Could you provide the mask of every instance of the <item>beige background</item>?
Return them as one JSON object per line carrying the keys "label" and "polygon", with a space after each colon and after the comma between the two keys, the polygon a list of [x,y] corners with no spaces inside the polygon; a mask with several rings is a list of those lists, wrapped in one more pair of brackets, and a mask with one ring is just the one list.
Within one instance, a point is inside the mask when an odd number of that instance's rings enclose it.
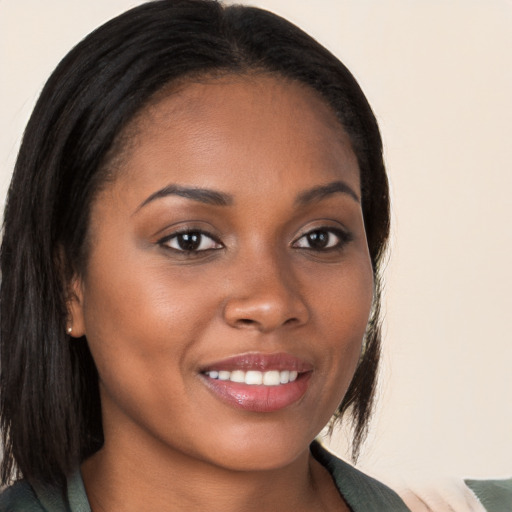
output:
{"label": "beige background", "polygon": [[[392,186],[393,212],[392,250],[387,275],[385,355],[379,408],[360,464],[376,474],[438,473],[482,477],[512,475],[512,337],[510,333],[512,269],[511,191],[512,187],[512,0],[257,0],[250,2],[286,16],[310,32],[348,65],[360,82],[378,116],[385,141],[386,159]],[[71,46],[106,19],[140,2],[133,0],[0,0],[0,198],[4,197],[23,128],[45,79]],[[343,436],[336,437],[332,445],[344,454]]]}

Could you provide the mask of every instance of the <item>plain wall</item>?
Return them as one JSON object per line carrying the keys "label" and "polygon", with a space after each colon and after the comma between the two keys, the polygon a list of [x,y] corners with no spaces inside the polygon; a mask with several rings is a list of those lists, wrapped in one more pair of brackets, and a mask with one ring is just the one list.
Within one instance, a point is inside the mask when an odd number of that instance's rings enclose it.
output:
{"label": "plain wall", "polygon": [[[511,214],[512,166],[511,122],[512,116],[512,1],[504,0],[258,0],[249,3],[271,9],[300,25],[336,54],[356,75],[378,116],[385,143],[385,153],[392,189],[393,227],[390,259],[386,273],[386,329],[379,405],[360,464],[375,474],[441,473],[481,477],[512,475],[512,338],[509,331],[512,246]],[[132,0],[88,0],[84,2],[65,0],[0,0],[0,196],[3,203],[23,128],[46,78],[69,49],[100,23],[140,2]],[[332,446],[343,455],[346,449],[342,434],[332,440]]]}

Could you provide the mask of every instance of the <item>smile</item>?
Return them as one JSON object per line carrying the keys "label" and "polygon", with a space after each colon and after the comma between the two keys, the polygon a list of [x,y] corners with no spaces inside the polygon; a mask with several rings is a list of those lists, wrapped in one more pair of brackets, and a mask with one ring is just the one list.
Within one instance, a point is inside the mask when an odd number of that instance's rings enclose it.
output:
{"label": "smile", "polygon": [[291,382],[294,382],[297,378],[298,372],[294,370],[291,371],[287,370],[280,371],[274,370],[264,372],[255,370],[245,371],[241,370],[229,371],[224,370],[219,371],[213,370],[205,373],[209,378],[224,381],[229,381],[237,383],[243,383],[247,385],[277,386]]}
{"label": "smile", "polygon": [[203,381],[214,396],[224,403],[234,408],[252,412],[275,412],[286,408],[298,402],[306,393],[313,370],[312,365],[292,355],[283,353],[273,354],[247,353],[216,362],[203,369],[200,373]]}

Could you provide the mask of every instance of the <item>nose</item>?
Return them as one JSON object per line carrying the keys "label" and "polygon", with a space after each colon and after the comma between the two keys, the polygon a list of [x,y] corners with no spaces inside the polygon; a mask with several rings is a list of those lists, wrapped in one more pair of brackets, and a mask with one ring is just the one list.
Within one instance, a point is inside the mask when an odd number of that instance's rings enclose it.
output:
{"label": "nose", "polygon": [[233,285],[230,296],[225,302],[224,313],[225,321],[232,327],[240,329],[251,329],[266,333],[271,332],[285,326],[298,326],[306,323],[309,318],[309,311],[300,288],[300,284],[290,268],[274,260],[265,262],[260,258],[258,263],[241,265],[231,276]]}

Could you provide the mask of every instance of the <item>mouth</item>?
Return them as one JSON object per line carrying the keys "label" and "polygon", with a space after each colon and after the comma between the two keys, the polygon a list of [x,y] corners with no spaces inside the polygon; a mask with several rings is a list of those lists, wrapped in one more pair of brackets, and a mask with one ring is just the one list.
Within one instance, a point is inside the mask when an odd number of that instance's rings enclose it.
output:
{"label": "mouth", "polygon": [[283,384],[287,384],[296,380],[298,376],[298,372],[294,370],[291,371],[287,370],[280,371],[276,370],[272,370],[264,372],[256,370],[243,371],[243,370],[228,371],[224,370],[213,370],[205,373],[206,376],[212,379],[216,379],[222,381],[227,381],[249,385],[278,386]]}
{"label": "mouth", "polygon": [[252,412],[274,412],[290,406],[300,400],[306,392],[313,369],[313,365],[288,354],[270,354],[248,353],[211,364],[201,371],[201,376],[210,391],[219,399],[226,404],[232,407]]}

